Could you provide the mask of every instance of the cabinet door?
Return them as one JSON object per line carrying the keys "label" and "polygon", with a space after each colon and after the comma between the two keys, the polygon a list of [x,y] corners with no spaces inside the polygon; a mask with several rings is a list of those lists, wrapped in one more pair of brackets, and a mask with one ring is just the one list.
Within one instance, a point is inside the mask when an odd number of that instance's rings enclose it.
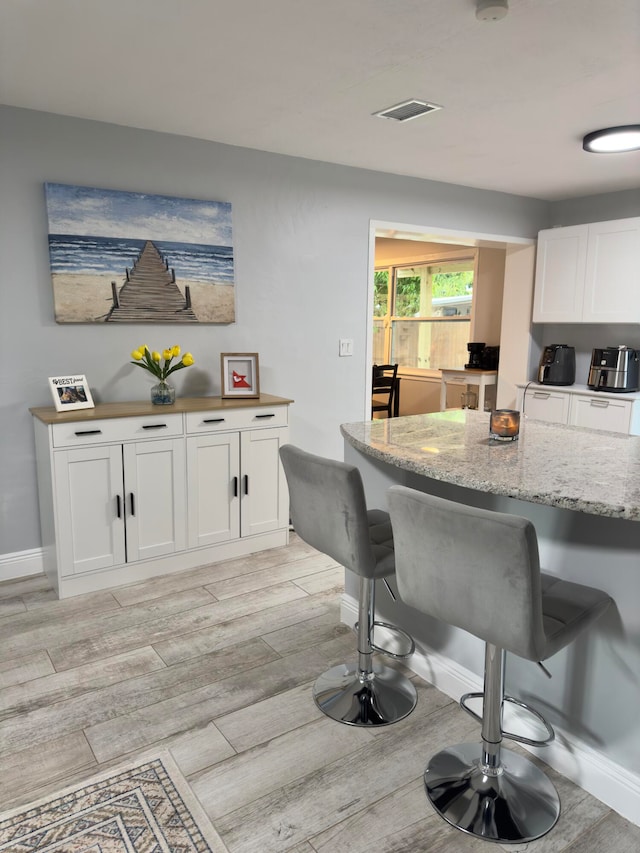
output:
{"label": "cabinet door", "polygon": [[588,249],[586,263],[585,294],[583,314],[583,322],[611,322],[640,323],[640,289],[637,283],[638,270],[640,266],[640,217],[590,224],[589,229]]}
{"label": "cabinet door", "polygon": [[137,442],[124,446],[124,468],[127,550],[127,561],[130,562],[169,554],[184,550],[186,546],[186,509],[185,504],[186,488],[184,466],[184,442],[182,438],[162,440]]}
{"label": "cabinet door", "polygon": [[570,421],[572,425],[628,434],[630,429],[632,401],[626,400],[620,400],[587,395],[576,395],[571,399]]}
{"label": "cabinet door", "polygon": [[567,424],[569,415],[569,404],[570,398],[569,394],[556,391],[537,390],[527,390],[523,404],[523,411],[526,416],[535,419],[555,423]]}
{"label": "cabinet door", "polygon": [[187,439],[188,523],[188,548],[196,548],[240,538],[240,507],[239,432],[194,436]]}
{"label": "cabinet door", "polygon": [[588,225],[581,225],[569,227],[539,231],[538,239],[534,296],[533,322],[582,322],[585,270],[586,266]]}
{"label": "cabinet door", "polygon": [[125,563],[122,446],[117,445],[76,449],[54,452],[55,489],[55,508],[57,520],[59,559],[59,572],[62,577],[108,568]]}
{"label": "cabinet door", "polygon": [[288,428],[274,428],[241,432],[241,533],[243,537],[285,528],[288,524],[288,493],[284,472],[280,462],[279,449],[287,440]]}

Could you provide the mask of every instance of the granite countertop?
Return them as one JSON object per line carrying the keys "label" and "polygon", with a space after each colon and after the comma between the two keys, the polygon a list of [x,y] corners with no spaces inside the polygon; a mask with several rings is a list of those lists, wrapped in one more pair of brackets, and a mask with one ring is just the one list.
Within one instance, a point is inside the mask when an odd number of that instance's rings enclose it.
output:
{"label": "granite countertop", "polygon": [[640,437],[522,419],[519,440],[514,442],[489,441],[489,414],[481,411],[452,410],[444,412],[341,425],[341,432],[349,444],[366,455],[405,470],[445,482],[481,491],[597,515],[640,521]]}

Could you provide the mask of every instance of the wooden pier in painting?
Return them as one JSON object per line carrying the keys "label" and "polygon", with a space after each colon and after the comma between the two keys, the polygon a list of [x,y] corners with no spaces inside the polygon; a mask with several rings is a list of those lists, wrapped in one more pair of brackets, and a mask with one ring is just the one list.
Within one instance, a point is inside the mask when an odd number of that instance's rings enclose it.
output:
{"label": "wooden pier in painting", "polygon": [[175,282],[175,275],[153,242],[147,241],[132,269],[127,271],[127,280],[118,292],[113,282],[113,305],[104,322],[116,322],[197,323],[198,320],[190,305],[189,292],[185,297]]}

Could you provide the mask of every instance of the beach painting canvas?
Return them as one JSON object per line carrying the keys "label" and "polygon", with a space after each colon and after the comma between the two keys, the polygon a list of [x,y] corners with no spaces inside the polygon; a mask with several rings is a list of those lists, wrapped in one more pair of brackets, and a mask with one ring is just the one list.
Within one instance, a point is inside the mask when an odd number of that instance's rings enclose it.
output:
{"label": "beach painting canvas", "polygon": [[53,286],[55,318],[57,323],[231,323],[235,321],[235,295],[231,203],[189,199],[52,183],[45,183],[45,189],[49,231],[49,252]]}

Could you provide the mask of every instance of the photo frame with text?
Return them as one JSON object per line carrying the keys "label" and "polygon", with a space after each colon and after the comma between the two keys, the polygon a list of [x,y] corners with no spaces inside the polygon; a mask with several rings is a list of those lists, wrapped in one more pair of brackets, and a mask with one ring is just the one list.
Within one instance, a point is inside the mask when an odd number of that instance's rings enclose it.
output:
{"label": "photo frame with text", "polygon": [[257,353],[221,353],[221,398],[259,398],[259,358]]}
{"label": "photo frame with text", "polygon": [[69,376],[52,377],[48,379],[56,411],[61,412],[90,408],[94,408],[94,404],[86,377],[82,375],[73,375]]}

